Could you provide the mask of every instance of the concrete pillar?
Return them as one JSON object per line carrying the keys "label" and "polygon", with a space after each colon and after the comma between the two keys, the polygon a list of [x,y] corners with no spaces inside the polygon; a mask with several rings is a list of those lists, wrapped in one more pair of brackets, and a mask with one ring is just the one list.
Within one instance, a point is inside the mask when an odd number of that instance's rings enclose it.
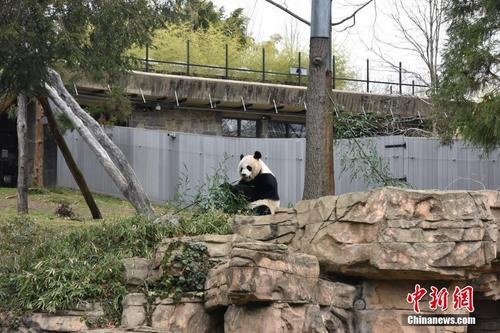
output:
{"label": "concrete pillar", "polygon": [[269,119],[266,117],[262,117],[257,123],[257,137],[260,138],[267,138],[268,136],[268,131]]}

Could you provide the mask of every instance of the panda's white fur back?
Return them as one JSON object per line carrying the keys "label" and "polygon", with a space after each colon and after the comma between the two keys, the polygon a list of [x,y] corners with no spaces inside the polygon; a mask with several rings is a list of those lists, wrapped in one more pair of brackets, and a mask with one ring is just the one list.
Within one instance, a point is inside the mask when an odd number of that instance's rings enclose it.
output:
{"label": "panda's white fur back", "polygon": [[260,162],[262,166],[261,173],[266,174],[272,174],[274,177],[274,174],[265,163],[261,160],[258,161]]}

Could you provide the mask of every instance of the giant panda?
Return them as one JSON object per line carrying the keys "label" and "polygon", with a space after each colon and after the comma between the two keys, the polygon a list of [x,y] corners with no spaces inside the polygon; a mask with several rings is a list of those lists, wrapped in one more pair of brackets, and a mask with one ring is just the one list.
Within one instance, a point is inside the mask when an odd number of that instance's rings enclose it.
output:
{"label": "giant panda", "polygon": [[274,175],[267,165],[262,160],[261,152],[257,151],[252,155],[240,155],[240,161],[238,165],[238,173],[240,177],[238,184],[233,187],[233,192],[237,192],[243,195],[249,202],[249,206],[259,215],[274,214],[280,203],[278,192],[278,184]]}

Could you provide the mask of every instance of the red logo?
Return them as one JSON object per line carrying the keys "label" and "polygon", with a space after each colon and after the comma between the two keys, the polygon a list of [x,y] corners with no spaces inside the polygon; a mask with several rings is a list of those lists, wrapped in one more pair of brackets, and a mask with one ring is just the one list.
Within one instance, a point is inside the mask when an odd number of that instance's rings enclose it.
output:
{"label": "red logo", "polygon": [[[467,286],[460,288],[456,286],[453,293],[453,310],[467,309],[470,313],[474,311],[473,298],[473,287]],[[431,286],[429,296],[430,296],[429,305],[430,310],[436,311],[438,308],[444,311],[448,309],[448,300],[449,294],[448,290],[444,287],[440,289],[434,286]],[[408,303],[413,304],[413,309],[415,313],[420,313],[419,301],[427,294],[427,290],[416,283],[414,292],[408,294],[406,300]]]}
{"label": "red logo", "polygon": [[468,312],[473,312],[474,310],[473,299],[473,287],[469,286],[467,286],[461,289],[457,286],[456,286],[454,291],[453,294],[453,309],[456,310],[464,309],[464,308],[468,310]]}
{"label": "red logo", "polygon": [[421,288],[419,284],[415,284],[415,290],[413,293],[409,293],[407,296],[407,302],[411,304],[412,302],[413,304],[415,314],[420,312],[419,303],[419,302],[422,298],[427,292],[426,288]]}
{"label": "red logo", "polygon": [[431,286],[431,291],[430,295],[431,299],[429,303],[429,306],[431,310],[435,310],[439,308],[443,311],[445,311],[448,307],[448,299],[449,293],[446,288],[443,287],[442,289],[438,291],[437,287]]}

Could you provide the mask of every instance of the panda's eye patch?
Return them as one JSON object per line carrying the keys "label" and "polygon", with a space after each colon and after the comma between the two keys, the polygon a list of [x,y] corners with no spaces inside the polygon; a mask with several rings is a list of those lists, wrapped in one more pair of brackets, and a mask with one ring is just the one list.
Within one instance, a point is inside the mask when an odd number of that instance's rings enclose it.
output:
{"label": "panda's eye patch", "polygon": [[247,169],[250,171],[252,171],[252,167],[251,166],[247,166]]}

